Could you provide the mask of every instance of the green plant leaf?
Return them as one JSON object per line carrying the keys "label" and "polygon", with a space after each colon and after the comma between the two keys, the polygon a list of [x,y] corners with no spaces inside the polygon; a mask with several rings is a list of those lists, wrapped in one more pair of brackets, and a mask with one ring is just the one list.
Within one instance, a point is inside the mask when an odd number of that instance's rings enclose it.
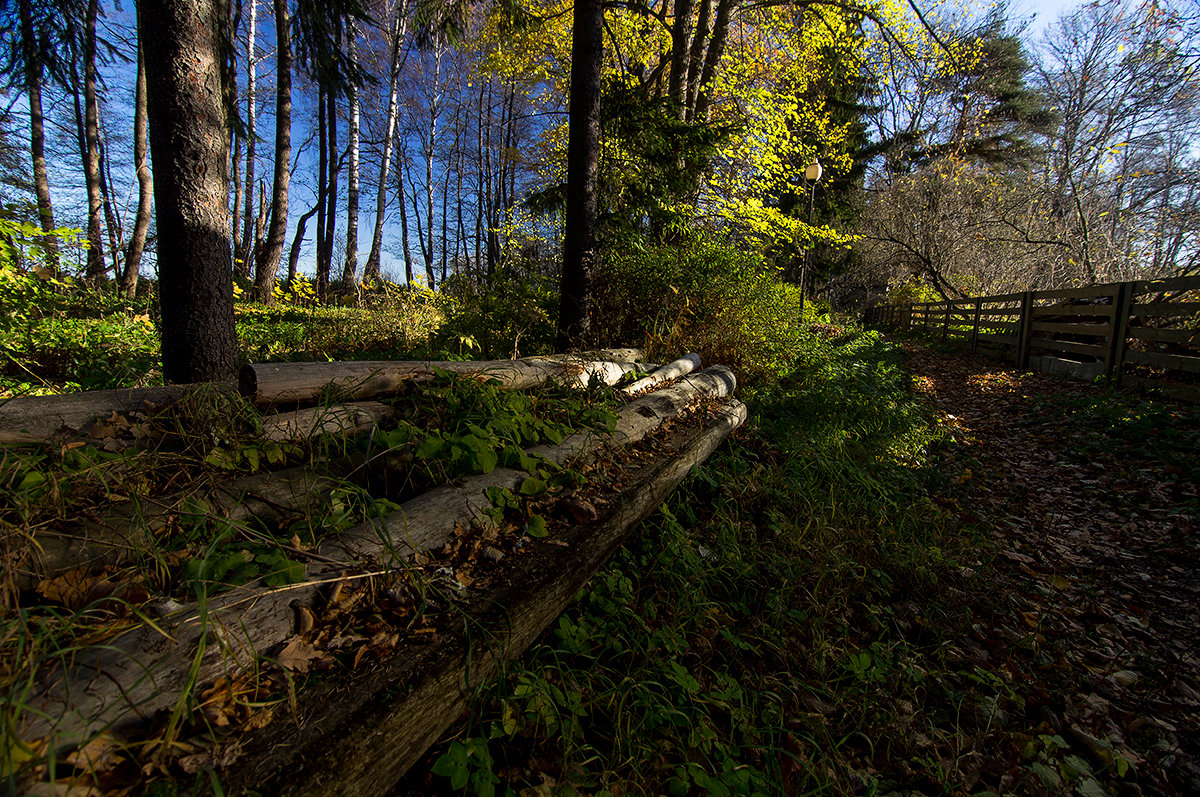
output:
{"label": "green plant leaf", "polygon": [[545,518],[539,515],[535,515],[529,518],[525,531],[529,536],[537,538],[545,537],[548,533]]}
{"label": "green plant leaf", "polygon": [[523,495],[530,496],[538,495],[545,492],[547,488],[546,482],[542,479],[531,476],[525,478],[522,482],[519,488],[519,492]]}

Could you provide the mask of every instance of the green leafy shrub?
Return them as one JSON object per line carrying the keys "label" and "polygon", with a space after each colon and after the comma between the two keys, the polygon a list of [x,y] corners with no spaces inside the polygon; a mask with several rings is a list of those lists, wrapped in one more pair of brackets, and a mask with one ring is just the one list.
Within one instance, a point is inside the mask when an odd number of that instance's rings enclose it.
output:
{"label": "green leafy shrub", "polygon": [[803,301],[799,288],[787,284],[755,254],[739,250],[722,238],[701,238],[680,243],[650,247],[628,242],[607,252],[596,272],[594,322],[598,338],[607,343],[637,344],[646,348],[649,360],[665,360],[691,350],[700,353],[706,362],[721,362],[734,368],[744,377],[755,381],[780,373],[792,363],[803,345]]}
{"label": "green leafy shrub", "polygon": [[452,352],[457,348],[476,349],[483,358],[502,358],[551,352],[554,348],[558,297],[558,285],[537,274],[516,274],[507,269],[498,269],[487,281],[476,283],[456,275],[443,284],[442,291],[454,301],[448,319],[435,338],[440,348]]}

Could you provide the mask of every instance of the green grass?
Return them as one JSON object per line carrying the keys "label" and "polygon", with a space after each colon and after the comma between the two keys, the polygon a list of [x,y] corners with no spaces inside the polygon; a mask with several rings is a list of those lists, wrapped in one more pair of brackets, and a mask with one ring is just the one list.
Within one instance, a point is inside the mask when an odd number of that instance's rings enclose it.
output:
{"label": "green grass", "polygon": [[591,583],[559,621],[494,690],[479,697],[470,721],[454,741],[430,754],[436,778],[421,787],[465,787],[476,794],[513,793],[541,785],[542,793],[790,794],[889,791],[890,779],[939,788],[937,758],[915,766],[926,738],[949,745],[931,717],[954,708],[941,628],[960,624],[954,584],[960,568],[954,559],[971,541],[931,499],[945,485],[936,465],[948,437],[909,394],[898,351],[875,334],[847,330],[834,341],[811,335],[793,373],[750,396],[751,426],[704,464]]}
{"label": "green grass", "polygon": [[[55,285],[35,283],[9,296],[0,291],[0,310],[7,311],[7,318],[0,322],[0,397],[162,384],[158,314],[150,299],[124,300],[109,289],[87,290],[70,281]],[[364,293],[352,306],[314,306],[302,295],[285,294],[275,307],[240,301],[234,309],[240,362],[387,359],[419,357],[456,358],[462,354],[460,343],[443,352],[433,350],[442,341],[436,336],[453,309],[445,298],[423,289],[406,289],[389,283]]]}

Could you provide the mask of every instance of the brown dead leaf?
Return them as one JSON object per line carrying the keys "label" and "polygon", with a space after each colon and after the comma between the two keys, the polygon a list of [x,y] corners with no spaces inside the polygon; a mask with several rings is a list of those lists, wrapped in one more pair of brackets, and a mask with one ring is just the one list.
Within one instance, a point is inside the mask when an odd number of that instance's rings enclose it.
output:
{"label": "brown dead leaf", "polygon": [[256,730],[261,729],[270,724],[274,717],[275,709],[273,706],[265,709],[253,712],[246,721],[243,726],[243,730]]}
{"label": "brown dead leaf", "polygon": [[103,734],[94,738],[70,754],[66,760],[68,764],[78,769],[94,774],[98,774],[108,771],[126,759],[119,754],[121,749],[117,742]]}
{"label": "brown dead leaf", "polygon": [[579,524],[589,523],[597,518],[599,513],[595,506],[590,502],[570,495],[559,500],[557,506],[558,511]]}
{"label": "brown dead leaf", "polygon": [[203,769],[212,765],[212,755],[208,752],[202,752],[182,757],[177,761],[182,770],[189,775],[195,775]]}
{"label": "brown dead leaf", "polygon": [[305,634],[313,629],[315,621],[315,617],[311,609],[305,606],[298,606],[297,613],[296,634]]}
{"label": "brown dead leaf", "polygon": [[323,660],[324,654],[316,649],[311,643],[295,635],[278,654],[277,661],[280,667],[291,672],[306,673]]}
{"label": "brown dead leaf", "polygon": [[85,565],[64,572],[55,578],[42,580],[37,586],[37,592],[48,600],[60,603],[72,610],[78,610],[88,603],[93,592],[99,585],[106,581],[105,577],[91,574],[89,567]]}

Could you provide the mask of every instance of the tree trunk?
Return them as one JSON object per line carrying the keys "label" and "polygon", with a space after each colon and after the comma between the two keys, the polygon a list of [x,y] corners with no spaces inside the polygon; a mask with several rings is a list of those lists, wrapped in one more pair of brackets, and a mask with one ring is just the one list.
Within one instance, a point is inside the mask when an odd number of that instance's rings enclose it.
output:
{"label": "tree trunk", "polygon": [[395,171],[397,179],[397,200],[400,211],[402,246],[405,266],[406,284],[412,285],[414,281],[413,262],[411,248],[409,241],[408,219],[406,210],[404,184],[405,174],[408,169],[406,153],[407,147],[403,138],[397,150],[398,161]]}
{"label": "tree trunk", "polygon": [[572,33],[572,54],[568,141],[567,199],[558,327],[558,348],[565,351],[581,342],[590,333],[591,285],[596,256],[595,230],[596,226],[603,25],[603,8],[601,0],[576,0]]}
{"label": "tree trunk", "polygon": [[41,239],[46,255],[46,263],[51,273],[57,273],[59,266],[58,240],[50,232],[56,228],[45,160],[44,118],[41,99],[42,65],[39,48],[32,22],[32,13],[29,0],[19,0],[19,12],[22,31],[21,36],[25,62],[25,82],[30,114],[30,140],[35,192],[41,229],[47,234]]}
{"label": "tree trunk", "polygon": [[87,237],[89,244],[85,276],[90,280],[101,281],[106,279],[107,268],[103,258],[104,248],[101,227],[101,219],[103,212],[103,199],[100,186],[98,99],[96,91],[96,24],[98,13],[98,0],[89,0],[87,5],[83,53],[84,80],[83,85],[84,95],[83,164],[88,203]]}
{"label": "tree trunk", "polygon": [[233,134],[232,179],[234,194],[231,217],[231,238],[234,255],[242,251],[241,222],[241,215],[243,191],[244,186],[241,176],[241,166],[243,149],[241,135]]}
{"label": "tree trunk", "polygon": [[324,216],[323,251],[318,253],[318,281],[317,292],[319,301],[323,303],[327,300],[332,264],[333,244],[336,228],[337,206],[337,178],[339,170],[339,155],[337,145],[337,91],[329,89],[325,92],[326,110],[326,138],[329,151],[328,156],[327,189],[324,197],[326,205]]}
{"label": "tree trunk", "polygon": [[[346,250],[342,275],[343,291],[350,291],[354,284],[357,272],[358,248],[359,183],[360,177],[359,159],[360,133],[360,113],[358,89],[352,83],[348,88],[349,111],[348,128],[348,141],[349,163],[347,193],[347,221]],[[352,24],[350,28],[349,54],[352,64],[357,65],[357,28]]]}
{"label": "tree trunk", "polygon": [[[382,241],[386,212],[386,193],[395,134],[398,118],[398,87],[400,68],[401,45],[405,27],[403,16],[406,4],[398,1],[391,31],[392,45],[389,72],[389,96],[376,200],[376,212],[370,252],[364,271],[364,282],[380,279]],[[404,212],[403,200],[400,211]]]}
{"label": "tree trunk", "polygon": [[257,258],[263,247],[263,243],[267,222],[267,210],[265,181],[260,179],[257,190],[258,200],[258,212],[255,220],[253,244],[248,253],[252,261]]}
{"label": "tree trunk", "polygon": [[737,0],[718,0],[716,16],[714,21],[711,39],[699,82],[695,104],[691,118],[697,121],[708,122],[713,80],[725,47],[731,16]]}
{"label": "tree trunk", "polygon": [[430,117],[425,155],[426,202],[425,229],[425,237],[422,241],[422,248],[428,282],[428,286],[432,289],[436,288],[436,283],[434,271],[434,204],[433,169],[435,140],[437,128],[438,114],[435,106],[430,109]]}
{"label": "tree trunk", "polygon": [[318,298],[323,301],[328,289],[329,265],[324,260],[326,223],[325,219],[328,209],[325,199],[328,193],[330,168],[329,157],[327,112],[330,108],[325,101],[325,88],[318,82],[317,115],[319,156],[318,161],[318,179],[316,249],[316,282]]}
{"label": "tree trunk", "polygon": [[693,10],[693,0],[675,0],[672,33],[671,62],[668,86],[668,102],[672,113],[677,113],[681,119],[684,115],[684,99],[687,81],[689,32]]}
{"label": "tree trunk", "polygon": [[159,289],[162,323],[162,363],[166,382],[231,381],[236,373],[237,343],[234,327],[229,217],[229,152],[233,83],[227,64],[228,0],[143,0],[139,5],[143,38],[155,44],[146,50],[147,93],[158,234]]}
{"label": "tree trunk", "polygon": [[111,160],[107,157],[107,148],[102,126],[98,126],[98,162],[100,174],[100,186],[103,211],[108,238],[109,250],[112,261],[112,272],[115,280],[121,276],[120,260],[122,248],[121,243],[124,239],[123,223],[112,196]]}
{"label": "tree trunk", "polygon": [[259,301],[269,306],[274,304],[274,290],[287,228],[291,146],[290,136],[291,120],[291,80],[292,56],[288,0],[273,0],[277,47],[277,80],[275,146],[272,199],[270,215],[270,224],[263,249],[257,256],[255,266],[255,292]]}
{"label": "tree trunk", "polygon": [[690,120],[693,116],[696,102],[699,95],[700,83],[704,57],[704,49],[710,33],[709,25],[715,0],[700,0],[699,14],[689,53],[689,59],[686,91],[683,101],[686,111],[685,117]]}
{"label": "tree trunk", "polygon": [[147,128],[147,110],[145,60],[139,37],[134,124],[134,162],[139,185],[139,200],[132,233],[126,253],[124,268],[120,281],[120,293],[132,299],[136,292],[141,260],[150,224],[153,195],[153,181],[148,159]]}
{"label": "tree trunk", "polygon": [[323,197],[319,196],[315,205],[300,217],[289,253],[288,270],[288,282],[290,286],[297,278],[300,250],[303,242],[308,221],[323,208]]}
{"label": "tree trunk", "polygon": [[244,205],[240,249],[234,249],[234,271],[240,277],[245,279],[250,276],[253,257],[253,246],[256,235],[254,227],[255,218],[256,170],[256,105],[257,69],[255,56],[258,0],[248,0],[249,12],[248,17],[246,43],[247,94],[245,184],[243,197]]}

